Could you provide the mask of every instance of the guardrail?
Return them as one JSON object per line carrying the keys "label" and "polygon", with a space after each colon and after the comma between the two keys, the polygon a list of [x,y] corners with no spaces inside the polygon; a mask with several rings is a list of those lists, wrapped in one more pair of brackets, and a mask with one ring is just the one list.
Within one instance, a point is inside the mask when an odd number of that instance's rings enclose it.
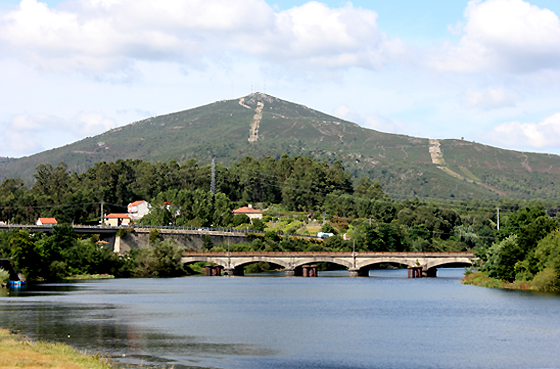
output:
{"label": "guardrail", "polygon": [[[249,234],[250,233],[265,234],[267,231],[245,229],[225,228],[203,227],[175,226],[144,225],[124,226],[115,227],[111,226],[104,226],[100,225],[96,226],[82,225],[73,225],[73,229],[104,230],[133,229],[137,228],[158,229],[182,230],[201,231],[214,231],[218,232],[241,233]],[[52,225],[32,225],[10,224],[1,224],[0,229],[20,228],[31,229],[52,229]],[[316,239],[322,239],[321,237],[310,235],[291,233],[285,233],[281,231],[274,232],[280,236],[289,236]]]}
{"label": "guardrail", "polygon": [[[168,226],[146,225],[134,225],[136,226],[121,227],[125,229],[136,228],[151,228],[162,229],[183,230],[206,231],[228,232],[235,233],[253,233],[264,234],[269,231],[252,230],[248,229],[225,228],[203,227],[176,226]],[[322,239],[321,237],[310,235],[290,233],[285,233],[281,231],[278,231],[277,234],[281,236],[290,236],[308,238],[318,239]]]}

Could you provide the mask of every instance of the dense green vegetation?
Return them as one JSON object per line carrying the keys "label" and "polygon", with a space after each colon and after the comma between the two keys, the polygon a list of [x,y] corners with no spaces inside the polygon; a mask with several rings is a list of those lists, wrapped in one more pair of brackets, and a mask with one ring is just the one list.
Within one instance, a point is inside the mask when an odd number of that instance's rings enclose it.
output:
{"label": "dense green vegetation", "polygon": [[169,240],[162,241],[158,239],[153,240],[151,249],[136,249],[128,253],[118,254],[114,253],[94,236],[87,238],[80,238],[74,232],[72,227],[68,225],[53,226],[53,233],[40,232],[32,233],[25,230],[13,230],[0,233],[0,258],[10,258],[15,271],[22,273],[28,280],[57,280],[76,275],[106,274],[118,277],[169,277],[186,275],[188,271],[180,262],[183,249]]}
{"label": "dense green vegetation", "polygon": [[[228,167],[216,165],[216,194],[210,191],[210,166],[201,166],[193,159],[182,165],[175,162],[153,164],[140,160],[121,160],[111,163],[98,163],[83,173],[70,173],[63,163],[56,166],[40,165],[35,174],[36,182],[29,190],[20,179],[6,179],[0,186],[0,219],[14,223],[33,224],[38,217],[56,217],[60,224],[52,234],[33,233],[23,230],[0,233],[0,257],[11,258],[15,269],[31,279],[50,280],[81,274],[108,274],[121,277],[180,276],[191,272],[179,263],[182,249],[171,240],[163,240],[155,229],[150,234],[151,249],[134,250],[129,253],[117,255],[108,250],[97,238],[77,236],[67,224],[98,224],[100,219],[100,205],[103,201],[105,212],[124,212],[128,203],[143,198],[151,203],[151,213],[139,222],[143,224],[206,227],[234,227],[268,232],[250,235],[250,243],[230,246],[232,251],[258,250],[267,251],[350,251],[354,246],[357,251],[452,251],[475,250],[480,258],[479,269],[493,279],[534,281],[554,289],[560,269],[560,259],[557,254],[558,203],[550,200],[447,201],[412,198],[400,201],[392,199],[384,191],[380,183],[363,176],[354,187],[350,176],[338,161],[331,164],[306,157],[285,155],[278,159],[245,157]],[[264,209],[264,219],[250,221],[246,215],[232,216],[232,209],[249,203]],[[325,240],[307,240],[285,235],[289,233],[315,234],[319,231],[335,234]],[[227,244],[214,244],[210,238],[204,240],[204,250],[226,250]],[[501,209],[501,228],[498,232],[496,207]]]}
{"label": "dense green vegetation", "polygon": [[[498,240],[488,247],[482,247],[477,250],[476,254],[479,258],[478,270],[491,279],[512,283],[513,287],[518,286],[522,288],[532,288],[545,291],[560,291],[560,224],[557,219],[549,217],[543,208],[535,206],[524,208],[511,215],[498,233]],[[484,281],[486,283],[496,283]]]}

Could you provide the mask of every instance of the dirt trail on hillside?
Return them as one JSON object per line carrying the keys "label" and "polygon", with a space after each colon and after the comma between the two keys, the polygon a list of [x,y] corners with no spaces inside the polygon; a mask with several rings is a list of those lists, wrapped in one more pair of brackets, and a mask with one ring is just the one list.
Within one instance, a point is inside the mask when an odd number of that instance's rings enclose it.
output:
{"label": "dirt trail on hillside", "polygon": [[[257,102],[257,107],[255,110],[255,114],[251,123],[248,141],[251,142],[256,142],[258,139],[258,134],[261,118],[262,120],[262,111],[264,107],[264,103],[260,102]],[[238,101],[240,105],[248,109],[252,110],[252,108],[244,103],[245,99],[246,98],[242,98]]]}
{"label": "dirt trail on hillside", "polygon": [[429,153],[430,153],[433,164],[440,165],[445,165],[445,163],[441,149],[439,140],[435,139],[429,139]]}
{"label": "dirt trail on hillside", "polygon": [[239,104],[244,107],[251,110],[252,108],[249,106],[245,104],[244,103],[245,98],[244,97],[239,100]]}
{"label": "dirt trail on hillside", "polygon": [[261,102],[257,102],[257,107],[255,110],[256,114],[254,115],[253,120],[250,127],[250,131],[248,141],[251,142],[256,142],[258,139],[258,134],[260,122],[262,118],[262,111],[265,105]]}
{"label": "dirt trail on hillside", "polygon": [[502,195],[506,195],[506,193],[502,191],[496,189],[490,186],[475,180],[463,176],[447,167],[444,159],[439,140],[435,139],[429,139],[429,152],[433,163],[441,170],[447,174],[455,178],[479,185],[489,190]]}

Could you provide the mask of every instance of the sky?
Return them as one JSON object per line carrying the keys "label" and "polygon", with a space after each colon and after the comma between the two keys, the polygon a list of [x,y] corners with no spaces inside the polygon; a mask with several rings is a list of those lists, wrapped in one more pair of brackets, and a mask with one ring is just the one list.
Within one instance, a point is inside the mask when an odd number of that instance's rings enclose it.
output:
{"label": "sky", "polygon": [[144,118],[188,109],[221,100],[239,98],[258,91],[307,106],[382,132],[441,139],[463,139],[514,150],[560,154],[560,0],[422,0],[317,1],[213,0],[0,0],[0,156],[20,157],[62,146]]}

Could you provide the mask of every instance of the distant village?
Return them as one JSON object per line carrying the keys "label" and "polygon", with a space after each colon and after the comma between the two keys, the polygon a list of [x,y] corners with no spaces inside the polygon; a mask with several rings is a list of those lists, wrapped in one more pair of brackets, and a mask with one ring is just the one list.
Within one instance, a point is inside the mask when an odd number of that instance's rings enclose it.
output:
{"label": "distant village", "polygon": [[[128,204],[126,213],[110,213],[104,216],[104,225],[116,227],[133,225],[137,221],[141,219],[146,215],[150,213],[152,207],[150,203],[144,200],[138,200]],[[248,216],[250,220],[255,219],[262,219],[263,215],[262,211],[253,208],[251,204],[232,210],[233,215],[244,215]],[[57,225],[58,221],[54,218],[45,217],[41,217],[36,220],[36,225]],[[173,212],[178,216],[182,207],[165,202],[160,206],[168,211]]]}

